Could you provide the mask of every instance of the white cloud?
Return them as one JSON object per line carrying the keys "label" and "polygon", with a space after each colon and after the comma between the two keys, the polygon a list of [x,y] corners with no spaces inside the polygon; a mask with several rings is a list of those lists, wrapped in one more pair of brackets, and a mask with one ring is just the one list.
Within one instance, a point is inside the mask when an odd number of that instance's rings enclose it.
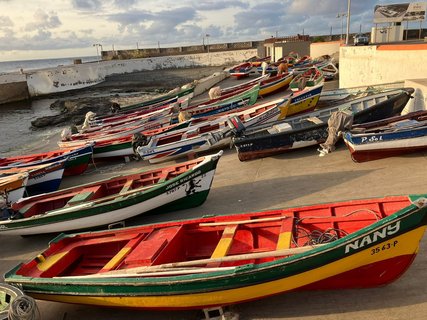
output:
{"label": "white cloud", "polygon": [[75,9],[79,10],[83,10],[92,11],[99,10],[102,6],[102,1],[98,0],[72,0],[72,4]]}
{"label": "white cloud", "polygon": [[42,30],[58,28],[60,25],[61,27],[61,22],[56,12],[50,11],[52,12],[46,12],[40,9],[38,9],[34,14],[34,21],[26,24],[25,29],[25,31],[31,31],[38,30],[42,29]]}
{"label": "white cloud", "polygon": [[[137,41],[141,47],[156,46],[158,41],[165,45],[188,45],[201,43],[204,34],[209,33],[211,43],[235,41],[260,40],[276,34],[283,35],[293,35],[304,32],[311,35],[320,35],[329,34],[332,26],[333,34],[341,33],[341,20],[336,18],[337,12],[346,12],[348,1],[340,0],[173,0],[56,0],[11,1],[0,0],[0,46],[1,51],[23,50],[28,47],[37,50],[46,50],[73,49],[90,50],[93,43],[102,43],[105,48],[110,48],[114,44],[123,48],[134,48]],[[363,31],[369,31],[372,24],[374,6],[379,3],[395,3],[395,0],[359,0],[352,2],[351,32],[358,32],[361,24]]]}

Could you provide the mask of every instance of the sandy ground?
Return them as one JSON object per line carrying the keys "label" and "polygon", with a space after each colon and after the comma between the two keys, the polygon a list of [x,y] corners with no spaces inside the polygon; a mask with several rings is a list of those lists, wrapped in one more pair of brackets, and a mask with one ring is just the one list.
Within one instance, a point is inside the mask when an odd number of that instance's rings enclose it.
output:
{"label": "sandy ground", "polygon": [[[423,172],[427,164],[426,153],[421,153],[358,164],[351,161],[349,153],[343,144],[339,144],[335,152],[324,157],[319,157],[315,147],[306,148],[278,156],[246,162],[239,162],[235,149],[227,149],[219,163],[215,178],[207,201],[201,206],[190,210],[159,215],[143,216],[127,222],[127,226],[177,219],[199,217],[206,214],[228,214],[343,200],[400,194],[425,193],[427,189],[427,183]],[[427,244],[424,236],[418,255],[413,264],[401,278],[386,287],[360,290],[318,291],[288,293],[248,303],[233,306],[229,309],[240,314],[240,319],[311,319],[333,320],[342,319],[425,319],[427,310]],[[75,319],[203,319],[201,311],[134,311],[37,301],[43,320]],[[19,263],[31,259],[40,251],[45,248],[52,235],[43,235],[26,238],[0,236],[2,247],[0,254],[0,274],[5,272]],[[130,172],[150,165],[142,162],[116,162],[92,167],[82,176],[63,180],[62,188],[85,181],[96,180],[123,172]]]}

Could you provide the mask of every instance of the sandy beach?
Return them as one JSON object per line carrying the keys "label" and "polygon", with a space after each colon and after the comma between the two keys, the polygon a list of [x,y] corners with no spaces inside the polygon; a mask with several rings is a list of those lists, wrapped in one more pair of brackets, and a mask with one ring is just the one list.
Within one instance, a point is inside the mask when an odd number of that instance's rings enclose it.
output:
{"label": "sandy beach", "polygon": [[[336,151],[324,157],[319,157],[315,147],[305,148],[277,156],[246,162],[239,162],[235,149],[225,149],[219,164],[208,199],[202,206],[189,210],[163,214],[142,216],[126,222],[126,226],[197,217],[209,214],[230,214],[305,205],[323,202],[401,194],[420,194],[426,192],[426,180],[422,173],[427,163],[426,153],[419,153],[358,164],[353,162],[347,149],[343,143],[338,143]],[[427,311],[427,239],[424,235],[417,258],[407,272],[399,279],[386,287],[358,290],[297,292],[285,294],[229,307],[231,311],[238,313],[241,319],[302,319],[306,320],[323,319],[327,320],[348,319],[360,320],[368,318],[379,319],[424,319]],[[37,301],[43,320],[102,319],[203,319],[203,314],[199,310],[183,311],[134,311]],[[21,262],[29,260],[46,247],[53,235],[43,235],[23,238],[0,236],[2,247],[0,254],[0,274],[4,273]],[[141,161],[135,162],[114,161],[93,166],[82,176],[64,179],[61,188],[72,186],[81,183],[106,178],[113,175],[132,172],[151,165]],[[43,148],[49,150],[56,142],[54,137]],[[221,86],[232,85],[235,79],[228,79]],[[328,88],[334,87],[337,83],[327,83]],[[160,167],[169,163],[162,163],[154,165]]]}

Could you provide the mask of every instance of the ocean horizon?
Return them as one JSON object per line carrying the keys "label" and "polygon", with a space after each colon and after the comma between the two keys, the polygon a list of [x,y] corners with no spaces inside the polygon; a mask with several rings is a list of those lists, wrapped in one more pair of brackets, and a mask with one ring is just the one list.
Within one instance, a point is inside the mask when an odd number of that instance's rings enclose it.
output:
{"label": "ocean horizon", "polygon": [[74,57],[62,58],[40,59],[25,60],[9,61],[0,61],[0,74],[20,72],[20,69],[27,70],[33,70],[37,69],[50,68],[60,66],[73,65],[75,59],[81,59],[83,63],[96,61],[100,58],[96,56],[88,56],[84,57]]}

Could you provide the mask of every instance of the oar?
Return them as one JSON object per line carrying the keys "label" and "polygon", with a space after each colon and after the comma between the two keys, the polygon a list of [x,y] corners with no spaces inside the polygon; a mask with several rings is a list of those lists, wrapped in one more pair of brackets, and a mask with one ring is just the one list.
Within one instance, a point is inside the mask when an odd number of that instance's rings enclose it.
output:
{"label": "oar", "polygon": [[279,216],[281,217],[262,218],[258,219],[242,220],[231,221],[217,222],[201,223],[198,225],[202,227],[213,226],[234,225],[239,224],[246,224],[255,223],[266,222],[277,221],[289,218],[292,218],[288,216]]}
{"label": "oar", "polygon": [[[138,275],[150,272],[166,271],[168,269],[173,269],[181,267],[189,267],[214,263],[219,264],[224,262],[228,262],[246,260],[265,258],[277,257],[297,254],[306,252],[324,245],[325,244],[318,244],[318,245],[293,248],[253,253],[235,255],[218,258],[212,258],[178,262],[161,264],[159,265],[138,267],[120,270],[115,270],[107,272],[82,276],[79,278],[102,277],[108,275],[120,277],[130,274],[134,275]],[[208,270],[216,270],[213,268],[202,268]],[[219,270],[224,270],[220,268]]]}

